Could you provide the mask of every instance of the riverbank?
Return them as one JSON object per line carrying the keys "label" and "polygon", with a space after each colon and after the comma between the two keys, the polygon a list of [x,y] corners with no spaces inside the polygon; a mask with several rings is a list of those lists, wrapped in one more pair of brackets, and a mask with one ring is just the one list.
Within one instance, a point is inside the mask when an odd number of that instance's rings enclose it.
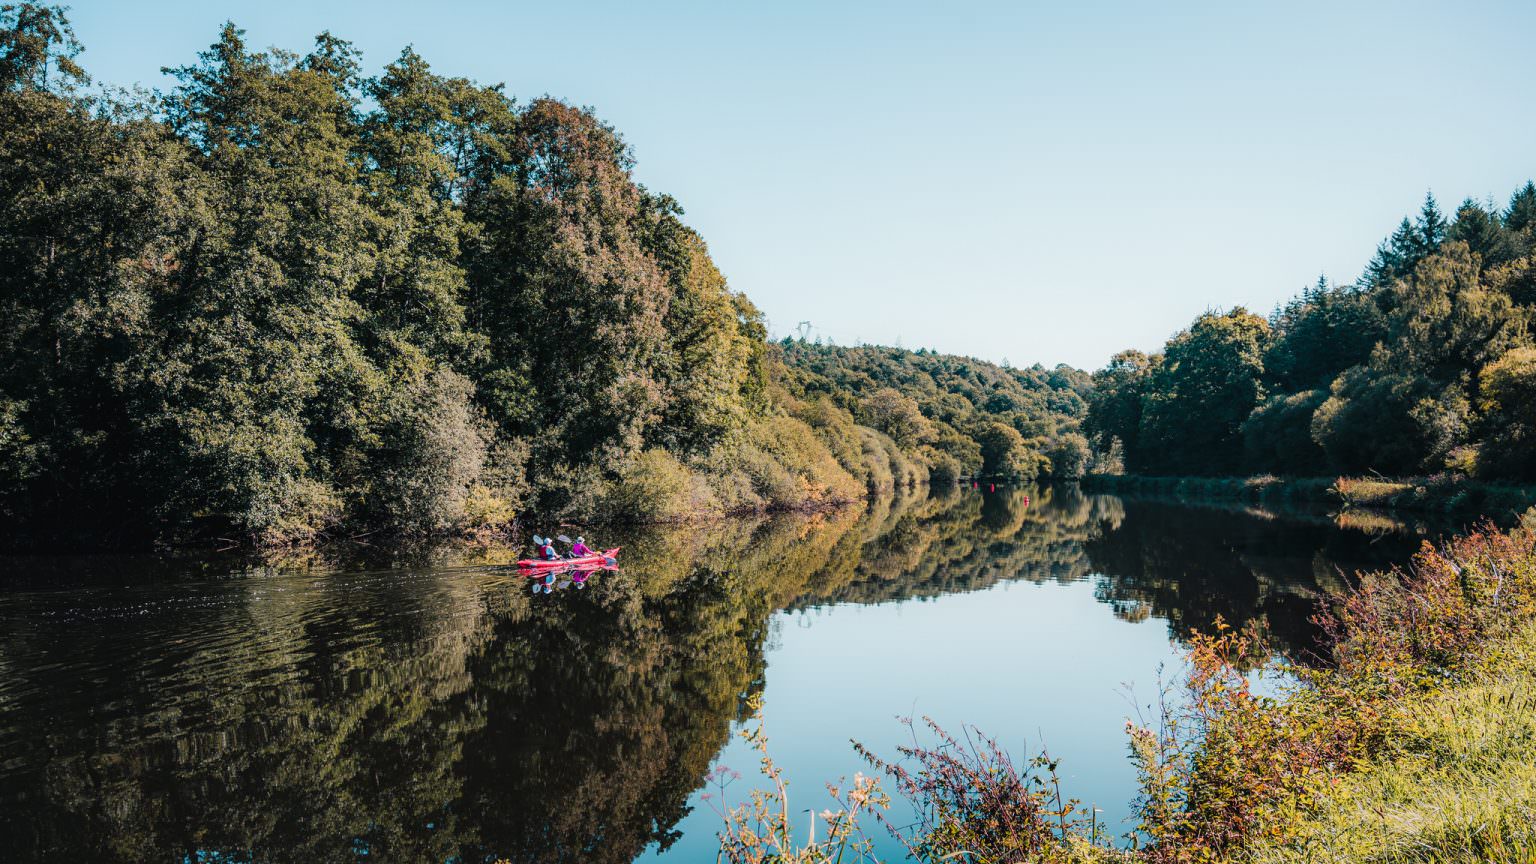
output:
{"label": "riverbank", "polygon": [[1244,501],[1252,503],[1318,503],[1349,508],[1486,515],[1495,518],[1508,517],[1536,506],[1536,487],[1489,484],[1444,474],[1429,477],[1403,478],[1347,477],[1283,478],[1270,475],[1247,477],[1154,477],[1131,475],[1090,475],[1081,481],[1083,489],[1118,494],[1160,495],[1186,499],[1202,498]]}
{"label": "riverbank", "polygon": [[[1018,759],[970,728],[964,737],[981,745],[962,749],[935,726],[939,746],[902,748],[897,763],[871,753],[871,761],[921,816],[902,841],[928,861],[965,854],[969,860],[1172,864],[1240,860],[1261,862],[1456,861],[1529,862],[1536,851],[1536,542],[1536,510],[1510,531],[1479,530],[1420,551],[1407,567],[1358,574],[1350,591],[1332,596],[1317,619],[1326,639],[1312,663],[1288,666],[1273,697],[1254,693],[1252,670],[1268,664],[1270,652],[1251,631],[1219,625],[1216,634],[1191,633],[1186,673],[1144,716],[1127,724],[1132,759],[1141,780],[1135,828],[1123,838],[1108,837],[1091,806],[1068,801],[1055,758]],[[837,841],[793,860],[832,861],[844,845],[859,846],[858,816],[881,809],[881,792],[860,788],[861,797],[827,819]],[[729,861],[747,861],[752,839],[728,822],[721,848]],[[772,839],[794,848],[784,829]]]}
{"label": "riverbank", "polygon": [[1133,753],[1143,776],[1142,829],[1151,840],[1149,860],[1184,861],[1188,853],[1205,853],[1208,860],[1299,861],[1529,861],[1536,846],[1536,566],[1536,513],[1528,512],[1511,531],[1479,530],[1420,551],[1405,568],[1357,575],[1352,591],[1331,597],[1319,620],[1329,645],[1315,665],[1293,667],[1294,682],[1275,700],[1255,696],[1241,671],[1264,650],[1236,632],[1193,639],[1182,708],[1164,712],[1159,725],[1131,729]]}
{"label": "riverbank", "polygon": [[1528,624],[1516,634],[1489,645],[1453,686],[1429,689],[1392,707],[1408,732],[1363,758],[1352,772],[1333,778],[1332,787],[1292,829],[1292,837],[1285,843],[1259,843],[1250,855],[1255,862],[1448,861],[1529,862],[1536,847],[1536,648],[1536,625]]}

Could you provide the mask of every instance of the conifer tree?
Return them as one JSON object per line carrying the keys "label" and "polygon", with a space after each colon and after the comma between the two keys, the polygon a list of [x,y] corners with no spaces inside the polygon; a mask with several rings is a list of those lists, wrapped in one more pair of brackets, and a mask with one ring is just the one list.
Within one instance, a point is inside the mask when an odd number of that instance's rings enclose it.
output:
{"label": "conifer tree", "polygon": [[1510,231],[1528,234],[1536,231],[1536,182],[1527,181],[1527,183],[1512,195],[1510,202],[1503,215],[1504,226]]}
{"label": "conifer tree", "polygon": [[1414,226],[1417,232],[1416,249],[1419,258],[1432,254],[1445,239],[1448,226],[1432,194],[1427,192],[1417,220]]}
{"label": "conifer tree", "polygon": [[1406,216],[1391,236],[1380,244],[1363,277],[1366,286],[1374,287],[1387,285],[1411,271],[1421,256],[1418,230]]}
{"label": "conifer tree", "polygon": [[1485,269],[1499,266],[1517,257],[1517,247],[1513,238],[1495,214],[1491,213],[1476,201],[1468,198],[1458,208],[1454,221],[1446,232],[1447,240],[1464,242],[1473,253],[1479,256],[1481,264]]}

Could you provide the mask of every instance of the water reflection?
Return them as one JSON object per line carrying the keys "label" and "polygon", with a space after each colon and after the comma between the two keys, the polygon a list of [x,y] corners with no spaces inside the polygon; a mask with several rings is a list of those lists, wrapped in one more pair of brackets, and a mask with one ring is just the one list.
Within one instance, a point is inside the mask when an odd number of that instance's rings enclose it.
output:
{"label": "water reflection", "polygon": [[[527,581],[502,567],[519,550],[329,551],[314,559],[255,564],[221,559],[11,559],[0,604],[0,844],[10,860],[206,860],[210,850],[234,861],[623,861],[674,841],[691,795],[765,676],[764,646],[773,612],[832,603],[875,603],[974,591],[1007,580],[1082,584],[1122,618],[1164,620],[1175,635],[1223,617],[1264,627],[1285,650],[1304,649],[1318,592],[1340,584],[1341,572],[1403,560],[1416,542],[1411,533],[1373,521],[1366,533],[1313,514],[1191,508],[1060,489],[910,496],[873,502],[867,508],[604,536],[625,547],[622,571],[593,573],[583,589],[534,594]],[[907,693],[890,693],[892,714],[910,701]]]}

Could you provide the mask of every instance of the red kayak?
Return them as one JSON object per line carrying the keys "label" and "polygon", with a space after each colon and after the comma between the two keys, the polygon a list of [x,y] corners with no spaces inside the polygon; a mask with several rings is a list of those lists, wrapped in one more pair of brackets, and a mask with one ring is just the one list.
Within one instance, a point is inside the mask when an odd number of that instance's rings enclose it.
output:
{"label": "red kayak", "polygon": [[614,547],[603,552],[586,556],[551,560],[535,559],[527,559],[516,561],[517,565],[520,569],[533,572],[574,567],[609,567],[616,566],[616,555],[622,547]]}

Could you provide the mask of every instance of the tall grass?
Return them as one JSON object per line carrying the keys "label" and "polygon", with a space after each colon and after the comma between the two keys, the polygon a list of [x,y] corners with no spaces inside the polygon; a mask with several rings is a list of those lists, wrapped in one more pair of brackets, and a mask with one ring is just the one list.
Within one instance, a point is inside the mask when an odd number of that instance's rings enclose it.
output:
{"label": "tall grass", "polygon": [[1439,862],[1449,861],[1531,862],[1536,848],[1536,640],[1536,625],[1527,624],[1519,633],[1498,643],[1457,686],[1440,688],[1411,703],[1413,714],[1396,734],[1348,774],[1341,775],[1285,845],[1261,839],[1248,851],[1252,860],[1266,864],[1365,861]]}

